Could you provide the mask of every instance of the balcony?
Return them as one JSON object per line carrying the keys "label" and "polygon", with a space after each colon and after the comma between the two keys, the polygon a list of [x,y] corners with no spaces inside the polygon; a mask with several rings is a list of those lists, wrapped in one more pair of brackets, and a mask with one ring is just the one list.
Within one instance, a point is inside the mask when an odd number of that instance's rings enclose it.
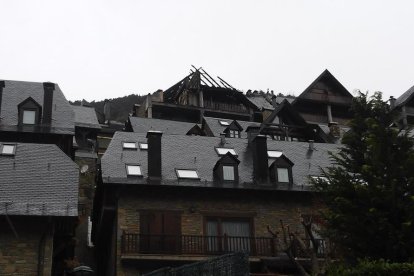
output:
{"label": "balcony", "polygon": [[186,235],[175,236],[173,235],[152,235],[124,233],[122,236],[121,251],[123,255],[152,255],[156,254],[169,255],[221,255],[232,252],[247,251],[251,257],[268,256],[276,256],[277,250],[276,239],[265,237],[242,237],[220,236],[208,236]]}

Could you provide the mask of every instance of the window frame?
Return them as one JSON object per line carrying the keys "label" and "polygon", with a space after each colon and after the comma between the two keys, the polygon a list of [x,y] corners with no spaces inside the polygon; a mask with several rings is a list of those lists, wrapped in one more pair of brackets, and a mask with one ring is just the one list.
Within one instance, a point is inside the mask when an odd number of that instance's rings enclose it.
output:
{"label": "window frame", "polygon": [[[195,169],[186,169],[176,168],[175,171],[178,179],[181,180],[199,180],[200,178],[200,177],[197,170]],[[180,171],[191,171],[196,172],[194,173],[198,176],[196,177],[186,177],[180,176],[179,170]]]}
{"label": "window frame", "polygon": [[[139,164],[125,164],[125,168],[127,177],[142,177],[143,175],[142,170],[142,166]],[[131,166],[135,166],[139,167],[140,173],[141,174],[131,174],[129,173],[129,169],[128,167]]]}
{"label": "window frame", "polygon": [[[16,152],[17,144],[13,143],[1,143],[0,146],[0,155],[9,156],[14,156]],[[4,147],[5,146],[13,146],[13,150],[12,153],[3,153]]]}
{"label": "window frame", "polygon": [[[122,144],[122,149],[125,150],[137,150],[137,142],[127,141],[123,141]],[[134,147],[125,147],[125,144],[134,144]]]}
{"label": "window frame", "polygon": [[[233,182],[236,180],[236,170],[235,165],[231,164],[222,164],[222,178],[224,182],[230,181]],[[224,171],[225,167],[232,168],[232,178],[234,179],[225,179],[225,176]]]}
{"label": "window frame", "polygon": [[[29,108],[23,108],[22,111],[22,116],[21,121],[22,125],[36,125],[36,120],[38,116],[37,111],[37,109]],[[24,121],[25,117],[25,113],[27,112],[33,112],[34,114],[33,123],[25,123]]]}

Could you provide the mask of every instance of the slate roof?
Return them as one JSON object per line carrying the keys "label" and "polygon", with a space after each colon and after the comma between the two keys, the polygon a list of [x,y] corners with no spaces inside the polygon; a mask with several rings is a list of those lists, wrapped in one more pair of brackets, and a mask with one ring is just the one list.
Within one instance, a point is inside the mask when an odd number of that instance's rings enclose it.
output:
{"label": "slate roof", "polygon": [[17,143],[16,151],[14,156],[0,155],[0,215],[6,215],[53,216],[77,216],[78,202],[78,183],[79,173],[77,165],[63,152],[55,144],[37,144]]}
{"label": "slate roof", "polygon": [[18,121],[18,105],[29,97],[33,98],[38,104],[43,105],[44,92],[43,83],[39,82],[35,82],[15,81],[5,80],[5,87],[3,88],[0,115],[0,130],[13,131],[44,132],[44,131],[61,134],[74,134],[74,111],[57,84],[55,84],[55,89],[53,93],[53,97],[52,120],[51,127],[46,130],[43,128],[34,128],[30,126],[17,129]]}
{"label": "slate roof", "polygon": [[74,111],[74,116],[75,126],[88,128],[101,129],[101,127],[98,121],[95,110],[93,107],[81,106],[72,105],[72,107]]}
{"label": "slate roof", "polygon": [[413,86],[409,89],[399,97],[396,99],[395,106],[396,107],[404,105],[409,101],[411,100],[414,95],[414,86]]}
{"label": "slate roof", "polygon": [[161,131],[165,134],[184,135],[193,127],[194,127],[195,123],[182,122],[169,120],[157,119],[150,118],[134,117],[129,117],[129,121],[130,121],[133,132],[140,133],[146,133],[150,130],[157,130]]}
{"label": "slate roof", "polygon": [[[210,117],[204,117],[204,118],[210,129],[213,132],[214,136],[219,137],[220,135],[228,126],[223,126],[218,122],[221,121],[226,121],[230,123],[234,121],[231,119],[216,118]],[[260,126],[260,123],[255,122],[247,121],[236,120],[243,129],[240,134],[242,139],[243,138],[247,138],[247,133],[245,132],[248,126]]]}
{"label": "slate roof", "polygon": [[[213,182],[213,169],[217,161],[221,158],[216,152],[215,148],[220,146],[220,137],[162,135],[162,184],[166,185],[206,187],[216,187]],[[253,184],[253,171],[252,154],[247,139],[226,139],[225,147],[234,148],[240,161],[238,169],[240,181],[236,188],[233,184],[229,184],[228,188],[276,189],[300,191],[309,190],[309,186],[305,186],[308,182],[309,176],[320,175],[320,167],[326,167],[332,164],[327,151],[338,151],[338,146],[334,144],[314,143],[314,151],[308,151],[309,144],[302,142],[290,142],[267,140],[268,150],[280,150],[294,163],[293,170],[293,186],[287,186],[280,185],[276,187],[269,185],[262,187]],[[146,134],[116,132],[109,147],[102,158],[102,175],[104,183],[118,183],[135,185],[146,184],[147,170],[147,150],[122,150],[122,142],[126,141],[133,142],[147,142]],[[175,169],[196,169],[201,180],[177,180]],[[127,178],[125,164],[140,164],[143,177]],[[224,184],[220,187],[227,188]]]}

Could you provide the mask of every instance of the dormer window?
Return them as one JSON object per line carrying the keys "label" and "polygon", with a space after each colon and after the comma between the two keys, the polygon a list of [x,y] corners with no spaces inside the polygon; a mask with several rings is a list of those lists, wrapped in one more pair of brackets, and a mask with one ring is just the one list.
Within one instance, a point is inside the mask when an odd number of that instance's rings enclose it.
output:
{"label": "dormer window", "polygon": [[16,145],[14,144],[0,144],[0,154],[3,155],[15,155],[16,147]]}
{"label": "dormer window", "polygon": [[223,180],[226,181],[234,181],[235,179],[235,171],[234,166],[224,165],[223,166]]}
{"label": "dormer window", "polygon": [[127,176],[142,176],[141,167],[140,165],[132,164],[127,164],[126,167]]}
{"label": "dormer window", "polygon": [[42,108],[41,107],[33,98],[29,97],[18,105],[18,116],[19,124],[22,125],[32,125],[39,124],[40,122],[40,117]]}
{"label": "dormer window", "polygon": [[25,124],[34,125],[36,121],[36,111],[32,110],[23,110],[23,124]]}
{"label": "dormer window", "polygon": [[137,143],[135,142],[123,142],[122,145],[123,143],[123,147],[124,151],[125,149],[130,150],[136,150],[137,148]]}
{"label": "dormer window", "polygon": [[229,137],[232,138],[240,138],[240,131],[236,130],[229,130]]}
{"label": "dormer window", "polygon": [[[284,155],[280,154],[271,165],[270,168],[270,177],[272,181],[278,184],[293,184],[292,168],[294,164]],[[278,154],[273,154],[276,155]]]}
{"label": "dormer window", "polygon": [[199,179],[199,178],[198,174],[196,170],[184,169],[176,169],[176,173],[178,178],[181,179]]}
{"label": "dormer window", "polygon": [[215,181],[222,182],[238,182],[238,165],[240,161],[230,152],[228,152],[218,160],[213,169]]}

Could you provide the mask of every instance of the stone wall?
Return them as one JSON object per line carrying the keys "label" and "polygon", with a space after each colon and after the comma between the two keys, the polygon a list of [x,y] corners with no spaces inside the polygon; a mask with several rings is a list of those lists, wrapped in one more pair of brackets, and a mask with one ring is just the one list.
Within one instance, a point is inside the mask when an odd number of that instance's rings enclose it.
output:
{"label": "stone wall", "polygon": [[139,210],[162,210],[181,211],[181,230],[183,235],[204,235],[204,217],[209,215],[224,216],[247,216],[253,219],[253,229],[256,237],[271,237],[267,229],[268,224],[275,231],[280,231],[280,220],[289,225],[291,230],[304,233],[300,221],[300,214],[312,214],[312,199],[309,193],[249,191],[222,189],[213,190],[209,189],[196,189],[176,191],[171,188],[167,188],[163,190],[151,189],[147,190],[127,189],[120,194],[118,205],[118,241],[117,252],[118,258],[117,275],[127,275],[126,266],[122,266],[120,262],[121,250],[121,236],[123,231],[130,233],[139,233],[140,217]]}
{"label": "stone wall", "polygon": [[[43,264],[43,276],[47,276],[51,275],[53,248],[53,237],[49,230],[46,230],[47,221],[42,218],[9,216],[9,222],[5,216],[0,216],[0,275],[4,276],[27,275],[38,275],[38,268],[39,246],[40,242],[42,245],[41,252]],[[46,233],[45,237],[42,243],[41,242],[42,236]]]}

